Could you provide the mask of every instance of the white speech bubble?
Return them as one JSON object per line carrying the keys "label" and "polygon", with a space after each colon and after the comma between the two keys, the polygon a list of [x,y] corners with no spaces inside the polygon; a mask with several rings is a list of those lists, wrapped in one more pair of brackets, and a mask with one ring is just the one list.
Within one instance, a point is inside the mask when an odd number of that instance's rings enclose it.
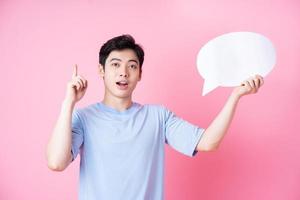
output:
{"label": "white speech bubble", "polygon": [[273,69],[276,61],[276,53],[273,45],[269,39],[264,36],[257,33],[249,32],[234,32],[222,35],[211,40],[202,47],[199,52],[197,58],[197,68],[199,73],[205,80],[202,92],[203,97],[205,95],[219,86],[229,87],[238,86],[245,80],[257,74],[258,74],[264,77]]}

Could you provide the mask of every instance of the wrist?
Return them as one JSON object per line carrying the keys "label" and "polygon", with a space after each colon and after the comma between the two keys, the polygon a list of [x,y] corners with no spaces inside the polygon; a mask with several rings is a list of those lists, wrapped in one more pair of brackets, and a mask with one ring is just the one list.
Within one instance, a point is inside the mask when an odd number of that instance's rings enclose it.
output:
{"label": "wrist", "polygon": [[76,103],[76,102],[73,101],[68,99],[64,99],[62,105],[63,103],[63,106],[74,108]]}
{"label": "wrist", "polygon": [[231,96],[231,97],[237,100],[239,100],[243,95],[239,93],[239,89],[237,88],[236,88],[232,91]]}

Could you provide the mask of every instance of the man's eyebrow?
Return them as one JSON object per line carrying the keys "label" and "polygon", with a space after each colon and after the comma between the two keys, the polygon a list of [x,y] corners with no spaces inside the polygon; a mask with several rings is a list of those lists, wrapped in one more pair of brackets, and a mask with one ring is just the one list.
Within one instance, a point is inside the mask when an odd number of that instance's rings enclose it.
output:
{"label": "man's eyebrow", "polygon": [[[118,61],[123,61],[121,59],[117,58],[113,58],[109,61],[111,62],[115,60]],[[134,59],[131,59],[127,62],[134,62],[138,64],[138,61]]]}
{"label": "man's eyebrow", "polygon": [[113,58],[109,61],[112,62],[113,60],[122,61],[122,60],[117,58]]}
{"label": "man's eyebrow", "polygon": [[134,59],[132,59],[128,61],[131,62],[131,61],[137,63],[138,65],[138,61]]}

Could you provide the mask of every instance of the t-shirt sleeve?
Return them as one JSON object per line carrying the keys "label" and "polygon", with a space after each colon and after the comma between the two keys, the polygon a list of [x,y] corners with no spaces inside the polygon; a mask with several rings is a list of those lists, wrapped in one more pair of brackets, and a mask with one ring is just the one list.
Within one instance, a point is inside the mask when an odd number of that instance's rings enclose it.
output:
{"label": "t-shirt sleeve", "polygon": [[201,128],[186,121],[178,117],[174,113],[169,110],[165,108],[164,110],[165,112],[165,139],[166,143],[176,150],[186,155],[191,157],[196,155],[197,152],[196,147],[202,136],[205,129]]}
{"label": "t-shirt sleeve", "polygon": [[72,157],[72,162],[76,158],[80,150],[80,148],[83,142],[83,129],[82,122],[80,119],[80,113],[79,111],[75,109],[72,114],[72,145],[71,149]]}

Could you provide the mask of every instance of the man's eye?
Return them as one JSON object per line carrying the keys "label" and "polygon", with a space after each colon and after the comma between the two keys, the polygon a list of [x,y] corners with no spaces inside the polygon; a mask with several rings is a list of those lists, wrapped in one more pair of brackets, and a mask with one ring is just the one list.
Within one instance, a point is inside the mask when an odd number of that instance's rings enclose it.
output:
{"label": "man's eye", "polygon": [[117,63],[112,63],[112,66],[117,67],[120,65]]}
{"label": "man's eye", "polygon": [[130,65],[130,68],[135,69],[138,67],[135,65]]}

